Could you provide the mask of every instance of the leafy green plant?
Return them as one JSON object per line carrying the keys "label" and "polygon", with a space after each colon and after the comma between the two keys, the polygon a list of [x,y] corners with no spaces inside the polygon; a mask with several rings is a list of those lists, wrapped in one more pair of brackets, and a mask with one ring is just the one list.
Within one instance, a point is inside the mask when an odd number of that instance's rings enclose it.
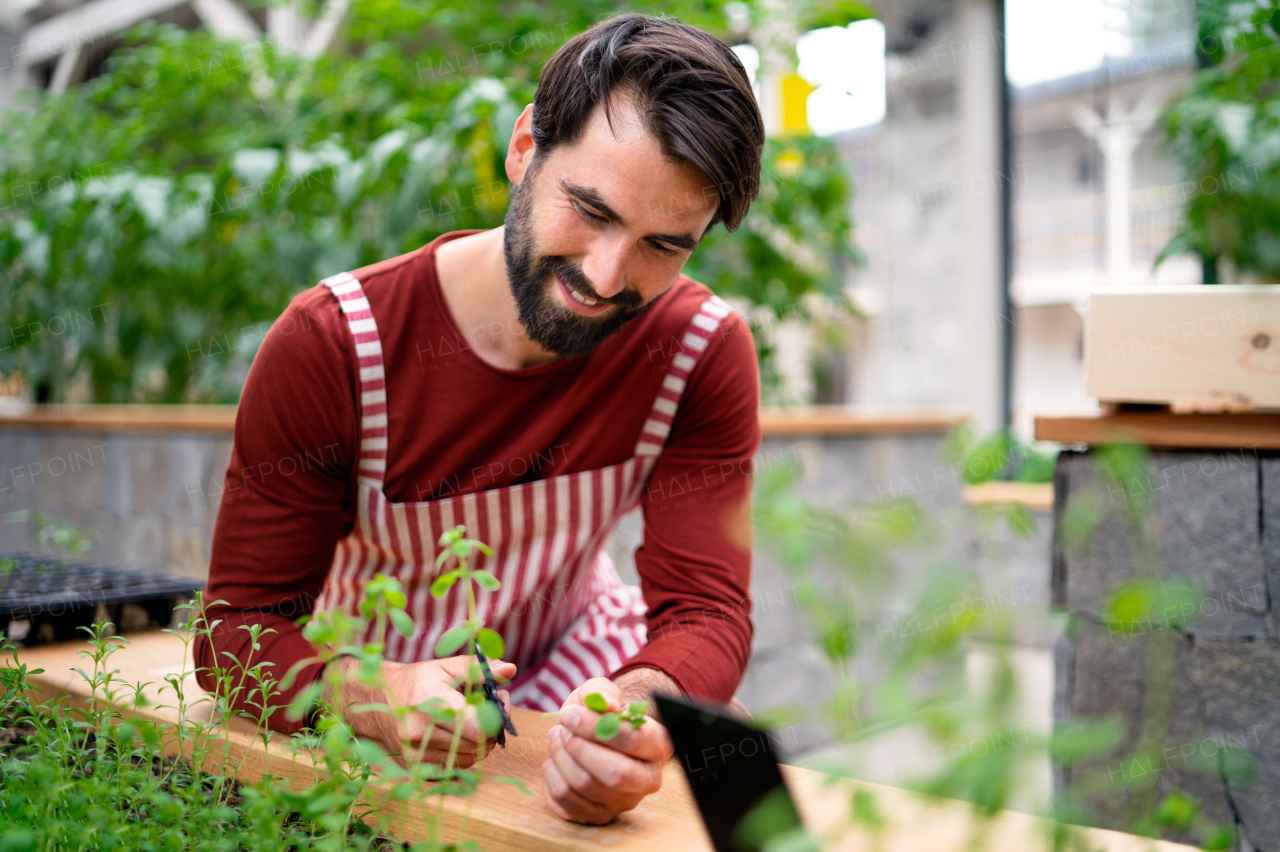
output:
{"label": "leafy green plant", "polygon": [[1209,260],[1228,258],[1238,270],[1255,273],[1259,281],[1280,282],[1280,156],[1273,141],[1280,132],[1280,35],[1280,7],[1274,0],[1258,3],[1235,3],[1230,0],[1210,0],[1200,3],[1200,28],[1197,40],[1198,52],[1206,66],[1197,73],[1189,92],[1172,104],[1166,115],[1167,134],[1182,167],[1189,192],[1182,225],[1158,259],[1192,251]]}
{"label": "leafy green plant", "polygon": [[79,529],[64,519],[37,512],[33,516],[37,528],[37,554],[40,544],[48,545],[55,560],[60,564],[69,559],[74,559],[90,549],[95,531]]}
{"label": "leafy green plant", "polygon": [[[40,95],[0,120],[0,299],[9,309],[2,376],[20,372],[41,402],[75,397],[100,402],[234,402],[261,337],[294,295],[329,275],[412,250],[445,231],[501,225],[508,197],[502,162],[514,120],[532,97],[538,67],[567,39],[624,4],[611,0],[513,4],[497,17],[484,5],[445,0],[355,0],[342,43],[312,63],[270,48],[152,23],[134,30],[128,46],[112,54],[102,76],[60,95]],[[761,197],[747,222],[733,236],[714,231],[689,269],[724,295],[738,295],[779,313],[796,310],[806,292],[838,293],[841,265],[851,261],[848,182],[834,145],[825,139],[799,138],[768,144]],[[683,0],[677,3],[625,4],[627,8],[678,14],[689,22],[723,32],[725,17],[721,0]]]}
{"label": "leafy green plant", "polygon": [[[1010,806],[1032,777],[1030,768],[1047,757],[1060,764],[1098,765],[1099,761],[1150,757],[1166,744],[1172,695],[1171,642],[1181,623],[1168,623],[1159,637],[1147,636],[1147,677],[1142,728],[1130,742],[1116,720],[1075,720],[1052,731],[1034,730],[1020,713],[1021,689],[1013,659],[1017,629],[1050,620],[1050,614],[1008,595],[1013,586],[1005,540],[1034,533],[1035,523],[1016,507],[984,506],[926,513],[910,498],[835,507],[805,498],[795,466],[778,465],[757,474],[754,525],[762,549],[777,558],[791,583],[809,638],[825,656],[833,682],[823,703],[773,708],[761,717],[776,724],[823,720],[836,742],[809,762],[815,769],[883,782],[883,743],[892,743],[895,753],[913,740],[927,759],[908,761],[888,783],[973,803],[971,848],[982,848],[990,818]],[[1156,620],[1172,606],[1180,613],[1191,589],[1162,578],[1149,508],[1138,493],[1126,510],[1126,523],[1134,536],[1138,575],[1108,598],[1107,622],[1116,629]],[[1200,838],[1207,848],[1232,848],[1234,830],[1212,823],[1186,791],[1158,797],[1156,787],[1133,787],[1127,828],[1153,837],[1174,829]],[[1091,795],[1101,790],[1116,796],[1103,767],[1059,800],[1017,804],[1057,818],[1045,846],[1073,849],[1081,841],[1073,827],[1093,820]],[[854,797],[844,827],[861,832],[876,849],[893,822],[870,789]],[[1146,478],[1141,454],[1120,446],[1103,452],[1110,493]],[[1100,504],[1074,496],[1060,531],[1066,547],[1080,546],[1103,515]],[[957,459],[956,448],[982,444],[953,438],[945,458]]]}
{"label": "leafy green plant", "polygon": [[[62,566],[91,549],[93,539],[98,535],[96,530],[78,528],[65,519],[45,513],[27,510],[6,513],[5,519],[6,523],[33,523],[34,529],[36,566],[37,575],[43,578],[50,565],[40,558],[42,549],[47,547],[54,566]],[[4,561],[0,561],[0,567],[4,572],[5,579],[9,578],[16,566],[16,561],[10,558],[6,567]]]}
{"label": "leafy green plant", "polygon": [[972,485],[1003,479],[1019,482],[1052,482],[1057,453],[1057,447],[1039,442],[1025,442],[1012,430],[1007,428],[994,431],[985,436],[979,436],[970,421],[966,420],[957,425],[948,436],[944,449],[944,457],[951,463],[960,465],[960,477],[964,483]]}
{"label": "leafy green plant", "polygon": [[619,713],[610,711],[607,699],[602,693],[595,692],[584,696],[584,703],[587,708],[601,714],[596,724],[595,737],[606,742],[619,734],[623,721],[635,728],[639,728],[647,721],[648,701],[631,702],[626,709]]}
{"label": "leafy green plant", "polygon": [[[0,746],[0,844],[1,848],[50,850],[180,848],[198,850],[368,850],[387,846],[379,836],[396,816],[403,820],[413,802],[473,793],[482,771],[455,766],[457,738],[445,764],[399,763],[374,744],[355,738],[334,698],[332,674],[287,709],[276,701],[281,688],[266,662],[254,659],[270,631],[256,624],[240,626],[250,634],[250,657],[213,668],[214,693],[195,696],[186,688],[193,671],[166,674],[159,693],[178,721],[161,725],[133,716],[129,709],[147,706],[144,684],[121,684],[109,660],[128,640],[108,633],[110,624],[89,627],[90,648],[80,652],[93,666],[76,670],[90,686],[91,698],[83,708],[60,701],[32,703],[27,669],[15,657],[1,672],[0,725],[18,734]],[[357,617],[317,616],[305,628],[323,660],[349,653],[359,658],[358,676],[380,685],[382,651],[389,629],[412,632],[413,624],[404,611],[405,597],[396,580],[379,575],[367,586]],[[233,754],[228,736],[234,719],[247,719],[264,753],[279,737],[269,729],[273,713],[309,711],[311,698],[320,702],[313,731],[288,738],[294,765],[293,778],[265,776],[246,786],[235,776],[253,752]],[[461,526],[442,537],[447,559],[458,559],[454,582],[492,587],[484,572],[470,570],[466,560],[485,545],[464,538]],[[208,622],[206,602],[200,596],[183,607],[189,618],[179,629],[167,629],[188,648],[197,636],[209,638],[216,624]],[[488,734],[496,730],[475,688],[479,672],[472,672],[460,686]],[[436,698],[415,707],[438,721],[456,721],[457,713]],[[428,840],[410,846],[416,852],[461,848],[439,838],[437,817]],[[387,790],[382,810],[372,810],[363,797],[374,780]],[[493,647],[493,638],[481,639],[472,598],[470,636]],[[358,639],[371,620],[378,639],[369,645]],[[412,708],[386,707],[402,716]]]}

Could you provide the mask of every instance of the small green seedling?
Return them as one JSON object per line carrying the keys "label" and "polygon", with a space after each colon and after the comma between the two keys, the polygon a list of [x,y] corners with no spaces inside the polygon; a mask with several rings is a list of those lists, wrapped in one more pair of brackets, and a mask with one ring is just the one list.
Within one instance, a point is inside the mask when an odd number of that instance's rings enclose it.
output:
{"label": "small green seedling", "polygon": [[633,728],[638,728],[645,723],[648,701],[632,702],[623,713],[609,712],[607,699],[600,693],[589,693],[583,700],[587,708],[602,714],[596,725],[595,736],[601,740],[609,740],[619,734],[623,720],[630,723]]}

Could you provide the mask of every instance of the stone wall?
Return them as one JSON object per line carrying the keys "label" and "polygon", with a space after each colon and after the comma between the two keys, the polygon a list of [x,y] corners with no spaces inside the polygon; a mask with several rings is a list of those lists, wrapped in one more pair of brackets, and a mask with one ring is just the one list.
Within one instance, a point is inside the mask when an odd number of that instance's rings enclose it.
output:
{"label": "stone wall", "polygon": [[[10,427],[0,428],[0,514],[8,516],[22,509],[49,513],[98,532],[88,557],[96,561],[168,571],[195,577],[205,577],[211,538],[232,441],[226,432],[89,431],[57,427]],[[931,511],[940,512],[961,505],[961,486],[940,456],[945,431],[878,431],[849,435],[767,437],[756,460],[758,470],[794,463],[802,470],[798,485],[810,498],[841,501],[914,497]],[[752,585],[756,629],[752,658],[738,697],[751,709],[760,710],[791,702],[797,695],[820,696],[829,693],[832,679],[826,661],[811,637],[794,595],[795,585],[778,561],[763,550],[757,550]],[[1009,542],[1011,588],[1000,592],[1041,613],[1048,607],[1048,517],[1040,517],[1036,538]],[[640,513],[632,512],[609,544],[609,552],[624,578],[636,582],[632,555],[643,539]],[[0,523],[0,553],[34,549],[33,526],[29,523]],[[830,741],[830,732],[819,724],[798,728],[789,744],[798,753]],[[1035,631],[1021,638],[1030,646],[1049,647],[1051,635]]]}
{"label": "stone wall", "polygon": [[[1055,720],[1118,718],[1124,732],[1120,747],[1094,760],[1057,766],[1055,782],[1059,789],[1094,790],[1088,797],[1101,825],[1121,828],[1141,806],[1178,789],[1197,798],[1206,817],[1220,823],[1237,823],[1253,850],[1280,851],[1280,636],[1277,631],[1280,585],[1280,459],[1243,451],[1222,452],[1178,451],[1150,453],[1144,472],[1123,485],[1101,479],[1095,451],[1062,453],[1058,461],[1053,579],[1054,602],[1069,611],[1073,627],[1056,647]],[[1165,579],[1194,583],[1199,592],[1183,596],[1123,627],[1105,615],[1110,593],[1118,585],[1135,579],[1141,540],[1126,523],[1127,509],[1139,505]],[[1145,757],[1132,754],[1144,719],[1167,725],[1167,736]],[[1087,541],[1073,544],[1071,530],[1086,513],[1098,519]]]}
{"label": "stone wall", "polygon": [[207,574],[209,546],[231,448],[230,434],[205,432],[95,431],[62,428],[10,426],[0,430],[0,509],[7,523],[0,523],[0,552],[29,551],[36,547],[34,523],[16,521],[15,515],[22,510],[47,513],[94,532],[94,541],[85,559],[199,577]]}

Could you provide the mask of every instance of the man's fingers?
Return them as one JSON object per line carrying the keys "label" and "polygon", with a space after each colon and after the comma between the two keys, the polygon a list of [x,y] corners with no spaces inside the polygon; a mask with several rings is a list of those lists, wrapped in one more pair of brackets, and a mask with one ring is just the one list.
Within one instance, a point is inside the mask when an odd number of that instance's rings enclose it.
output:
{"label": "man's fingers", "polygon": [[553,741],[549,751],[549,757],[558,770],[560,775],[571,789],[590,801],[603,803],[609,796],[610,791],[605,788],[585,769],[576,762],[566,749]]}
{"label": "man's fingers", "polygon": [[[451,679],[465,681],[471,671],[471,665],[478,665],[476,658],[470,655],[459,655],[451,657],[442,658],[435,661]],[[517,670],[516,664],[500,660],[489,660],[489,668],[495,679],[505,682],[514,678]]]}
{"label": "man's fingers", "polygon": [[433,742],[438,733],[452,741],[454,728],[459,728],[461,732],[462,742],[474,749],[480,738],[481,734],[475,709],[466,703],[465,699],[460,693],[450,693],[439,697],[439,702],[454,713],[453,719],[438,717],[426,711],[416,711],[408,716],[408,730],[410,742],[419,743],[430,729]]}
{"label": "man's fingers", "polygon": [[622,752],[640,760],[663,762],[672,756],[674,748],[667,731],[663,725],[650,717],[637,729],[624,721],[616,735],[608,740],[598,740],[595,735],[595,730],[600,714],[584,708],[570,706],[559,713],[559,722],[567,730],[577,736],[600,743],[616,751]]}
{"label": "man's fingers", "polygon": [[577,736],[565,736],[561,738],[563,745],[551,748],[550,753],[564,777],[577,792],[594,801],[632,806],[642,797],[660,788],[662,765],[646,763]]}
{"label": "man's fingers", "polygon": [[543,786],[544,798],[550,809],[563,819],[590,824],[604,824],[610,822],[616,813],[603,804],[590,801],[572,789],[552,759],[548,757],[543,764]]}
{"label": "man's fingers", "polygon": [[[590,778],[591,782],[584,782],[585,788],[574,784],[574,788],[596,800],[608,800],[607,791],[615,791],[635,797],[641,797],[657,791],[661,786],[662,764],[639,760],[592,741],[576,736],[563,737],[563,747],[552,751],[553,757],[559,753],[565,754],[565,760],[557,759],[557,764],[563,767],[566,759]],[[599,792],[606,791],[605,796],[593,795],[592,791]],[[564,772],[566,779],[572,781],[569,772]]]}

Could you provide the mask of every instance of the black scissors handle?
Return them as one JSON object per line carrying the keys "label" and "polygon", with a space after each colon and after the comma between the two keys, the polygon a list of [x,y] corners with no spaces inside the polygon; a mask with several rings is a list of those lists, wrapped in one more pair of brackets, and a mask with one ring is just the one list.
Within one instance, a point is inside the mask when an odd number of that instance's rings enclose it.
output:
{"label": "black scissors handle", "polygon": [[481,668],[484,678],[483,691],[487,700],[491,701],[500,713],[502,724],[497,733],[497,741],[499,745],[505,748],[505,732],[509,731],[513,736],[518,735],[513,723],[497,692],[497,686],[492,674],[488,661],[481,649],[478,640],[474,644],[474,651]]}

